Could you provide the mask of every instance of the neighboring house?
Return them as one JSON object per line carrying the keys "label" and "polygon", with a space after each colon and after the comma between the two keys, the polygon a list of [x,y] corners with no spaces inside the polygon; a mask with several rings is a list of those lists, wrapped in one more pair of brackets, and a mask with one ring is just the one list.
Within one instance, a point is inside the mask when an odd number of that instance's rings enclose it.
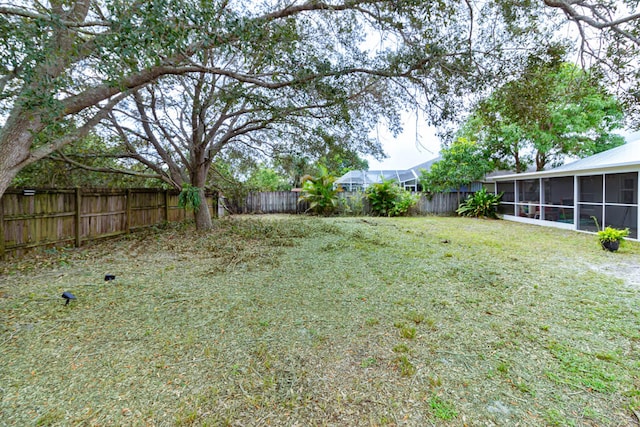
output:
{"label": "neighboring house", "polygon": [[595,232],[601,227],[630,228],[630,238],[638,239],[639,210],[638,205],[640,163],[640,140],[636,140],[607,151],[546,171],[494,176],[489,179],[495,182],[497,193],[504,192],[499,210],[505,219],[582,231]]}
{"label": "neighboring house", "polygon": [[[422,170],[429,171],[434,163],[442,159],[438,157],[405,170],[371,170],[365,171],[361,170],[351,171],[336,180],[336,185],[340,185],[345,191],[363,191],[373,184],[380,183],[384,180],[393,180],[401,187],[407,190],[416,192],[421,190],[421,186],[419,182]],[[473,183],[470,190],[466,187],[459,190],[463,192],[474,191],[479,190],[483,185],[479,183]],[[451,191],[454,192],[458,191],[458,188]]]}

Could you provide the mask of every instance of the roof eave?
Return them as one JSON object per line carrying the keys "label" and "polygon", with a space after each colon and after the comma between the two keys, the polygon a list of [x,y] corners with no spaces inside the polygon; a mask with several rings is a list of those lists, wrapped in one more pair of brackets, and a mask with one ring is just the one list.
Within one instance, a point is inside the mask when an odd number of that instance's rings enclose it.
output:
{"label": "roof eave", "polygon": [[499,181],[529,178],[537,178],[552,177],[572,175],[584,175],[594,173],[613,171],[630,171],[640,169],[640,165],[638,162],[634,161],[588,168],[570,169],[570,168],[558,170],[554,169],[546,171],[531,172],[525,173],[518,173],[496,176],[487,178],[488,181]]}

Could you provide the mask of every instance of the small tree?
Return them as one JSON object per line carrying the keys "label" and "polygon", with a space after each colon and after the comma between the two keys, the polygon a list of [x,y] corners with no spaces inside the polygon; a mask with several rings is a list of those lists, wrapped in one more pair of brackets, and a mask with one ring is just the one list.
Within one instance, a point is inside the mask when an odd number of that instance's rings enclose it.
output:
{"label": "small tree", "polygon": [[564,62],[565,51],[563,47],[552,47],[545,52],[534,54],[529,58],[521,75],[498,88],[488,97],[478,104],[463,127],[460,134],[474,136],[500,167],[523,173],[531,164],[539,171],[563,163],[566,156],[586,157],[623,144],[625,140],[614,132],[624,125],[624,111],[619,101],[605,89],[598,73],[583,70],[570,63]]}
{"label": "small tree", "polygon": [[327,216],[332,214],[339,205],[338,194],[342,189],[338,187],[334,188],[335,177],[329,175],[327,169],[321,166],[319,176],[315,177],[307,175],[302,178],[302,193],[298,201],[305,201],[309,203],[309,210],[317,214]]}
{"label": "small tree", "polygon": [[291,190],[291,185],[287,180],[287,178],[282,176],[275,170],[265,165],[259,165],[256,169],[252,171],[251,175],[245,184],[251,191],[287,191]]}
{"label": "small tree", "polygon": [[486,154],[476,142],[465,138],[459,138],[447,148],[441,149],[441,154],[442,160],[434,163],[429,171],[422,170],[420,180],[423,187],[427,192],[437,192],[457,190],[459,192],[461,187],[482,179],[485,175],[493,169],[492,163],[488,159]]}

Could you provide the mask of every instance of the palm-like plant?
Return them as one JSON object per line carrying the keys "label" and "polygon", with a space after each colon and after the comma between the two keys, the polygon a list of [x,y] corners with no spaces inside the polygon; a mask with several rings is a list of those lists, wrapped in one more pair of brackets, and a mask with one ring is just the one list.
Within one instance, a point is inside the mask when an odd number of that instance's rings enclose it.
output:
{"label": "palm-like plant", "polygon": [[462,203],[456,211],[458,214],[462,216],[490,218],[497,218],[497,210],[502,194],[492,194],[487,192],[485,188],[482,188],[481,190],[472,195],[469,195],[466,200]]}
{"label": "palm-like plant", "polygon": [[380,183],[375,183],[367,189],[367,197],[370,202],[372,211],[375,215],[384,216],[390,216],[390,212],[392,211],[398,192],[398,188],[393,180],[384,180]]}
{"label": "palm-like plant", "polygon": [[330,175],[325,167],[320,167],[320,173],[316,178],[309,175],[304,176],[302,180],[302,193],[298,201],[305,201],[309,203],[309,207],[308,211],[312,211],[317,214],[327,216],[332,214],[339,204],[338,195],[342,188],[333,186],[336,178]]}

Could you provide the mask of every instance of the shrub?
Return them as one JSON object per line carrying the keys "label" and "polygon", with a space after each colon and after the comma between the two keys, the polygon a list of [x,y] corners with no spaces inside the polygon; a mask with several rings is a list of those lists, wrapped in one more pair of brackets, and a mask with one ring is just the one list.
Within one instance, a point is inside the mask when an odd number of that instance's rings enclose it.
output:
{"label": "shrub", "polygon": [[401,216],[406,214],[409,210],[412,207],[416,204],[419,198],[419,195],[415,195],[408,191],[403,189],[399,189],[396,199],[392,208],[389,216]]}
{"label": "shrub", "polygon": [[417,203],[418,196],[412,194],[408,191],[397,186],[393,180],[385,180],[380,183],[374,184],[366,190],[367,197],[370,202],[372,211],[375,215],[384,216],[400,216],[406,214],[410,208]]}
{"label": "shrub", "polygon": [[367,189],[366,194],[370,202],[372,212],[377,215],[383,216],[387,216],[393,207],[393,203],[396,196],[396,192],[394,182],[389,180],[374,184]]}
{"label": "shrub", "polygon": [[496,194],[486,193],[488,192],[484,188],[472,195],[469,195],[466,200],[462,203],[456,211],[459,215],[480,218],[478,217],[489,218],[497,218],[497,209],[502,193]]}
{"label": "shrub", "polygon": [[361,191],[356,191],[349,195],[343,198],[340,198],[339,203],[338,210],[339,214],[344,216],[351,215],[357,216],[366,214],[365,209],[364,200],[365,194]]}

